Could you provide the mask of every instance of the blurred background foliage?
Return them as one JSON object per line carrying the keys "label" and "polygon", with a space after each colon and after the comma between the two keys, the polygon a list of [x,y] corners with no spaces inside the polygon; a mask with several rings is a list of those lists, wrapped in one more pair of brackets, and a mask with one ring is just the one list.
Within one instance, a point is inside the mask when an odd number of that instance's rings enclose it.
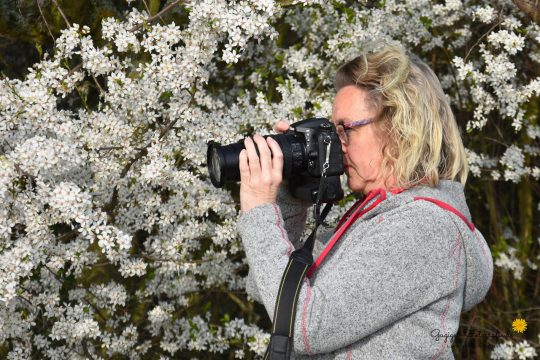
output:
{"label": "blurred background foliage", "polygon": [[[495,258],[510,245],[517,247],[517,257],[524,265],[522,280],[517,280],[509,273],[496,268],[492,287],[485,302],[463,316],[460,331],[453,346],[456,358],[471,359],[488,358],[491,348],[503,340],[496,335],[505,334],[515,342],[522,338],[538,344],[540,329],[540,273],[526,265],[527,260],[532,259],[538,264],[539,244],[539,220],[540,185],[529,176],[516,184],[506,181],[495,181],[470,175],[467,187],[467,196],[474,223],[484,234]],[[66,27],[66,21],[89,26],[96,45],[104,45],[99,32],[101,20],[106,17],[122,18],[128,7],[127,1],[97,0],[0,0],[0,75],[6,77],[23,79],[29,68],[54,49],[55,40]],[[198,314],[209,309],[217,322],[228,317],[239,316],[268,330],[270,322],[262,305],[247,301],[245,294],[211,292],[203,294],[196,294],[192,300],[193,308],[186,308],[186,313]],[[465,146],[486,153],[499,153],[511,143],[535,145],[522,132],[516,134],[507,121],[490,121],[481,132],[464,135]],[[279,46],[286,47],[303,42],[286,23],[280,20],[275,25],[280,34],[278,41]],[[145,10],[152,16],[173,2],[172,0],[138,0],[133,3],[140,11]],[[157,20],[164,23],[184,24],[187,19],[181,7],[176,7]],[[537,63],[522,64],[520,76],[531,79],[539,76],[540,68]],[[466,107],[453,110],[462,130],[471,117],[472,109]],[[511,332],[512,319],[523,317],[528,323],[527,333],[522,335]],[[450,66],[449,58],[440,53],[433,52],[430,64],[436,72],[439,66]],[[527,115],[539,124],[540,113],[538,98],[527,104]],[[268,98],[272,98],[281,74],[264,74],[275,87],[269,86]],[[505,229],[509,229],[520,240],[513,244],[504,233]],[[89,278],[96,276],[112,276],[104,271],[88,273]],[[241,62],[229,70],[239,73],[242,66]],[[146,309],[130,309],[135,317]],[[208,359],[221,358],[222,355],[208,354]],[[91,80],[87,84],[91,89],[96,86]],[[473,336],[477,331],[483,331],[485,335]],[[183,352],[183,356],[197,355]],[[289,2],[283,1],[283,5],[287,6]]]}

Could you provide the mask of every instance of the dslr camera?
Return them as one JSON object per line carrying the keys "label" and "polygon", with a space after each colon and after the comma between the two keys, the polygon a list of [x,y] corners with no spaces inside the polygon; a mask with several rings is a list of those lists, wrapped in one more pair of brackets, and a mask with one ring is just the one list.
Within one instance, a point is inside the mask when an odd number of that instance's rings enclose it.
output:
{"label": "dslr camera", "polygon": [[[290,193],[293,197],[316,204],[319,195],[319,188],[322,183],[320,202],[325,203],[332,202],[342,199],[344,195],[341,185],[340,177],[344,172],[341,148],[341,143],[337,134],[334,124],[325,118],[310,118],[292,124],[286,133],[274,135],[267,135],[277,141],[283,153],[284,162],[283,167],[283,178],[288,180]],[[239,153],[244,147],[244,139],[236,143],[228,145],[222,145],[212,141],[208,143],[207,156],[207,165],[212,184],[220,189],[226,182],[240,181],[239,160]],[[321,182],[322,177],[326,178]]]}

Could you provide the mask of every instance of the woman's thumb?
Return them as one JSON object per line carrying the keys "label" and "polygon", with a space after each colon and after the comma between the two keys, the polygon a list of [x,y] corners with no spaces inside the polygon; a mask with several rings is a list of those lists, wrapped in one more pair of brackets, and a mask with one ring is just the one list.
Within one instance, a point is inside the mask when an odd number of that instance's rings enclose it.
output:
{"label": "woman's thumb", "polygon": [[281,120],[274,124],[274,129],[275,131],[280,133],[284,132],[288,130],[290,126],[288,122]]}

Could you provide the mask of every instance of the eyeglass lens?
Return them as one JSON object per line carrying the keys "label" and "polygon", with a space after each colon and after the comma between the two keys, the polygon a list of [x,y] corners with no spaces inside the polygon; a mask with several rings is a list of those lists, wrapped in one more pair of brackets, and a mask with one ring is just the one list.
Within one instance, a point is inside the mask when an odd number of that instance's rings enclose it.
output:
{"label": "eyeglass lens", "polygon": [[342,124],[340,124],[336,126],[336,131],[338,135],[339,138],[343,143],[348,144],[348,137],[344,127]]}

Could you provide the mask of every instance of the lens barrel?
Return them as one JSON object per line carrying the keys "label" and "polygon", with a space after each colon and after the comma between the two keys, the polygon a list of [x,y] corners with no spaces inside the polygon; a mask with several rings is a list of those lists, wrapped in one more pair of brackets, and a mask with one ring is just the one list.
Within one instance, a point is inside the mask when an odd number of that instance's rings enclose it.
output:
{"label": "lens barrel", "polygon": [[223,186],[226,181],[237,181],[240,179],[239,164],[239,154],[244,147],[243,140],[229,145],[223,146],[215,142],[211,142],[208,144],[207,155],[207,161],[210,178],[213,185],[219,188]]}
{"label": "lens barrel", "polygon": [[[240,180],[239,161],[239,155],[244,146],[244,139],[238,142],[233,144],[223,146],[216,142],[212,141],[208,143],[207,154],[207,161],[208,169],[211,181],[214,186],[219,188],[223,186],[225,182]],[[278,134],[276,135],[269,135],[264,137],[272,137],[279,145],[282,151],[284,160],[283,169],[283,178],[288,179],[294,174],[299,172],[306,167],[305,160],[306,162],[305,146],[303,146],[299,139],[292,134]]]}

